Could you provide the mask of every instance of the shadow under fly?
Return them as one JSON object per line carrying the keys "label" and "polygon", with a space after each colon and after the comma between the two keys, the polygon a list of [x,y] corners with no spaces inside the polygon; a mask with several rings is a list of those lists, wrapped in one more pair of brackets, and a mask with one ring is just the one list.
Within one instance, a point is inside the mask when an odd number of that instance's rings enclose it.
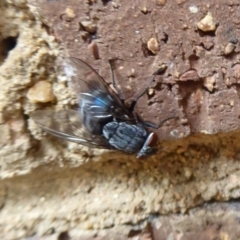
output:
{"label": "shadow under fly", "polygon": [[83,61],[79,59],[70,57],[65,59],[63,63],[64,70],[77,95],[78,105],[78,109],[68,109],[57,112],[49,110],[38,110],[31,115],[34,121],[45,131],[57,137],[91,147],[118,150],[128,153],[137,153],[137,158],[145,156],[154,153],[157,136],[154,132],[147,131],[147,127],[158,129],[164,122],[170,119],[176,118],[175,116],[168,118],[156,125],[150,122],[142,121],[136,113],[134,113],[134,108],[139,98],[144,95],[156,77],[164,69],[160,69],[154,73],[146,89],[138,94],[129,106],[126,105],[121,92],[116,83],[114,75],[114,66],[110,60],[113,87],[116,89],[116,93],[93,68]]}

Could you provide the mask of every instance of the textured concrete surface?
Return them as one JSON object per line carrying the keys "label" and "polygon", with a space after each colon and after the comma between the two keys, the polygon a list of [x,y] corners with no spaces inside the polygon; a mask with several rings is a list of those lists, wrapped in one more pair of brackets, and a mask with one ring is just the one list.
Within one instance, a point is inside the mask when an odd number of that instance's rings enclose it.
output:
{"label": "textured concrete surface", "polygon": [[[239,206],[237,200],[240,196],[240,177],[239,93],[239,16],[239,3],[232,1],[217,4],[192,1],[147,1],[143,2],[115,1],[17,1],[0,0],[0,7],[0,180],[0,239],[97,239],[195,239],[198,233],[198,239],[239,239]],[[163,64],[167,66],[165,73],[158,79],[149,92],[138,102],[137,111],[143,119],[157,122],[175,113],[181,118],[177,121],[171,121],[156,132],[161,140],[158,153],[142,161],[136,161],[135,156],[86,148],[73,143],[63,142],[45,134],[34,124],[28,114],[37,109],[60,109],[73,107],[76,102],[75,95],[57,66],[63,55],[69,55],[81,58],[97,69],[106,80],[110,83],[110,74],[107,62],[109,58],[116,58],[116,70],[119,82],[126,97],[132,97],[146,85],[153,72]],[[211,202],[227,201],[236,199],[236,202],[205,204]]]}

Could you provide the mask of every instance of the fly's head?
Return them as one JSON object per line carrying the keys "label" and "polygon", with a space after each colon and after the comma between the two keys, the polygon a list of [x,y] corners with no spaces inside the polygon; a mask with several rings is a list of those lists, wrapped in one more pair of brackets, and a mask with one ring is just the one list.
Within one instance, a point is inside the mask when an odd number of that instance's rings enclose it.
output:
{"label": "fly's head", "polygon": [[156,145],[158,140],[158,136],[154,132],[150,132],[152,133],[149,133],[142,147],[138,153],[137,156],[137,158],[140,158],[154,154],[156,151],[156,149],[154,148]]}

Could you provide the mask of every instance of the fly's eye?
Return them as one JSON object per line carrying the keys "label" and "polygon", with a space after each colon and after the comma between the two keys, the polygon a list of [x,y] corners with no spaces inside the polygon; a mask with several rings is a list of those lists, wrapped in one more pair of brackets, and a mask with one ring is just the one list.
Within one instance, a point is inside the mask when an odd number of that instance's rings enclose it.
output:
{"label": "fly's eye", "polygon": [[157,134],[156,134],[153,132],[151,132],[148,136],[148,137],[146,141],[146,145],[149,147],[153,147],[157,144],[158,138]]}
{"label": "fly's eye", "polygon": [[152,132],[148,135],[148,136],[143,146],[139,152],[137,156],[137,158],[143,157],[151,154],[154,152],[154,147],[157,143],[158,138],[156,134]]}

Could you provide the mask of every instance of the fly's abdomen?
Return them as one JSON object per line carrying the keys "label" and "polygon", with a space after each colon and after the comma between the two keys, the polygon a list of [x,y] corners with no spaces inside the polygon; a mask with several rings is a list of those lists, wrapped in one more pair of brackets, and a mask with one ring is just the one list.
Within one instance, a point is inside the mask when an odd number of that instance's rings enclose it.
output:
{"label": "fly's abdomen", "polygon": [[144,143],[146,139],[147,134],[145,129],[137,125],[131,125],[127,123],[123,122],[120,123],[116,122],[110,122],[103,127],[103,133],[104,137],[108,140],[109,144],[116,148],[116,149],[121,150],[125,152],[132,153],[136,152],[141,148]]}

